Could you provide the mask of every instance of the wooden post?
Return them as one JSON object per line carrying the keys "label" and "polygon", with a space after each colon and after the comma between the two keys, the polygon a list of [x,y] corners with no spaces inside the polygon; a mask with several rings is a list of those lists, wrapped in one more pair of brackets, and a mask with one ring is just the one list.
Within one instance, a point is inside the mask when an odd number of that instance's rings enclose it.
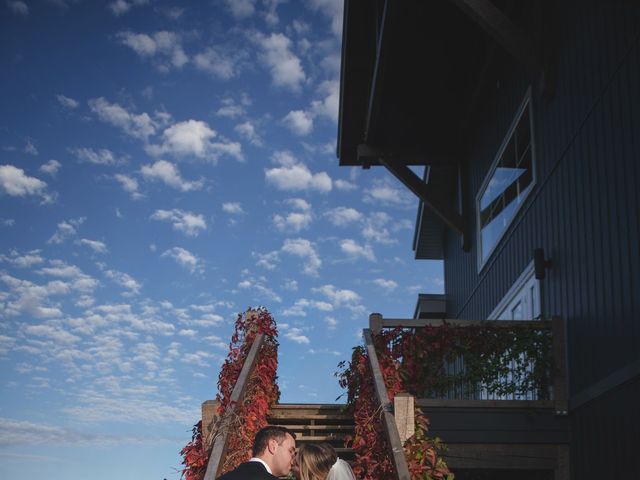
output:
{"label": "wooden post", "polygon": [[218,414],[219,402],[215,400],[208,400],[202,403],[202,437],[206,448],[210,449],[212,445],[210,437],[213,426],[218,418]]}
{"label": "wooden post", "polygon": [[415,401],[414,396],[408,393],[400,393],[394,397],[394,416],[400,439],[403,446],[407,439],[414,435],[415,431]]}
{"label": "wooden post", "polygon": [[557,448],[557,463],[556,467],[554,471],[554,480],[570,480],[570,466],[569,445],[559,445]]}
{"label": "wooden post", "polygon": [[568,384],[566,362],[566,348],[565,323],[562,317],[554,316],[552,319],[552,349],[554,364],[554,398],[556,415],[567,415],[568,411],[568,394],[567,390]]}
{"label": "wooden post", "polygon": [[225,456],[227,445],[227,435],[229,426],[235,410],[235,405],[243,398],[248,382],[249,377],[257,360],[258,354],[265,339],[265,333],[260,333],[256,337],[246,358],[231,395],[229,405],[221,422],[221,434],[216,436],[210,455],[204,480],[213,480],[219,476]]}
{"label": "wooden post", "polygon": [[372,313],[369,317],[369,328],[372,332],[374,334],[378,334],[381,332],[382,328],[382,324],[383,318],[381,314],[377,313]]}

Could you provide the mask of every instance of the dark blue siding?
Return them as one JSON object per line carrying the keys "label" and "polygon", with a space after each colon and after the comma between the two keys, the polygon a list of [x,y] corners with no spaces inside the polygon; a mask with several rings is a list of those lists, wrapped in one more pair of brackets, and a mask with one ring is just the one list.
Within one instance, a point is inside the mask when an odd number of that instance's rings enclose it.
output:
{"label": "dark blue siding", "polygon": [[[533,192],[483,269],[478,273],[475,235],[471,252],[462,252],[458,236],[448,231],[445,242],[445,288],[449,317],[477,319],[486,318],[532,259],[533,248],[542,247],[553,263],[542,286],[544,315],[560,315],[566,320],[571,397],[592,391],[595,384],[640,359],[640,151],[640,7],[634,2],[578,2],[571,7],[562,32],[556,97],[547,104],[536,93],[537,85],[533,85],[534,142],[537,182]],[[572,411],[572,462],[574,478],[640,478],[636,453],[628,445],[640,445],[640,382],[637,378],[623,386],[593,398]],[[468,155],[472,208],[475,213],[475,197],[529,85],[526,76],[513,64],[506,69],[495,92],[478,113]]]}

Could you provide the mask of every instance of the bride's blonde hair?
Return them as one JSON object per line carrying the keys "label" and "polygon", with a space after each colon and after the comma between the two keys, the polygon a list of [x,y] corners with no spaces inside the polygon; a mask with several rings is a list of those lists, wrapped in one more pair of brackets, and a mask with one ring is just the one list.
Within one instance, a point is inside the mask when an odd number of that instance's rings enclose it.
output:
{"label": "bride's blonde hair", "polygon": [[297,461],[299,469],[300,480],[325,480],[337,459],[337,455],[334,449],[328,443],[316,444],[310,443],[301,445],[297,454]]}

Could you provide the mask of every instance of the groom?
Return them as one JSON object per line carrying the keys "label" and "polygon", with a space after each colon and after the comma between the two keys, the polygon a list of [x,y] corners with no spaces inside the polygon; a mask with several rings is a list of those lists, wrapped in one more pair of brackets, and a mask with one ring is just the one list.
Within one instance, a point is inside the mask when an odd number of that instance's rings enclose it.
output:
{"label": "groom", "polygon": [[218,478],[218,480],[275,480],[279,477],[288,475],[291,470],[295,456],[295,434],[284,427],[268,426],[260,430],[255,437],[252,450],[253,458]]}

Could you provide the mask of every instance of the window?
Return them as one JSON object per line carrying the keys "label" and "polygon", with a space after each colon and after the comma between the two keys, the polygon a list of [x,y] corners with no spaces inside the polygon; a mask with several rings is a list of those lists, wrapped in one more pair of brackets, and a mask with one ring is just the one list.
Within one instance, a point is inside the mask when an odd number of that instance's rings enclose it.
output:
{"label": "window", "polygon": [[476,205],[478,215],[479,269],[483,266],[492,253],[532,189],[535,182],[532,127],[530,101],[530,94],[528,93],[519,111],[477,196]]}

